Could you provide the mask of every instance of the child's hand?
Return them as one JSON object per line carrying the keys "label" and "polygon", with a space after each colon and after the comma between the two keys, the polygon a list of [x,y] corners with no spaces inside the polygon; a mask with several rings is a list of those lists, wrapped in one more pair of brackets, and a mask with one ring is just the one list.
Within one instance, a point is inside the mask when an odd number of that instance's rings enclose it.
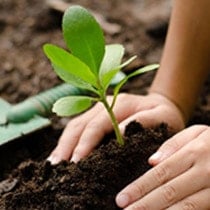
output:
{"label": "child's hand", "polygon": [[210,181],[209,177],[210,173],[210,127],[206,126],[193,126],[186,129],[176,135],[163,144],[155,155],[150,158],[149,162],[156,166],[121,191],[118,195],[116,199],[117,204],[126,210],[142,209],[157,210],[165,209],[169,210],[190,209],[210,209],[209,194],[210,196]]}
{"label": "child's hand", "polygon": [[[93,108],[81,115],[71,120],[66,127],[59,141],[57,146],[51,154],[48,159],[52,164],[56,164],[62,160],[66,160],[71,159],[71,161],[78,162],[82,158],[88,155],[99,142],[103,137],[106,134],[112,131],[112,127],[111,122],[107,113],[102,104],[98,103]],[[120,128],[122,133],[123,133],[126,125],[130,122],[135,120],[142,123],[145,126],[153,126],[163,122],[168,123],[169,127],[175,131],[178,131],[184,128],[184,122],[183,117],[179,109],[169,100],[163,96],[155,93],[153,93],[146,96],[142,96],[129,94],[120,94],[117,99],[114,109],[114,112],[119,123]],[[109,96],[110,100],[113,97]]]}

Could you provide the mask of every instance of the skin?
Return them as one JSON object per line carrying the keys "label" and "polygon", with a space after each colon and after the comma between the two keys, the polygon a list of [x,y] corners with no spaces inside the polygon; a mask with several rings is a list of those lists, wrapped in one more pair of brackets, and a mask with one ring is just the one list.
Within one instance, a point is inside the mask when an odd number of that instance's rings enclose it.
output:
{"label": "skin", "polygon": [[[126,210],[155,210],[168,209],[172,210],[191,209],[210,209],[209,194],[210,196],[210,178],[209,180],[210,170],[209,164],[210,156],[210,127],[198,125],[186,129],[182,131],[169,140],[149,159],[149,163],[155,167],[129,185],[118,194],[116,198],[116,203]],[[195,0],[185,0],[185,3],[181,0],[175,0],[174,4],[169,31],[164,52],[161,63],[161,67],[151,87],[151,92],[155,92],[166,97],[174,103],[180,109],[185,123],[187,122],[192,112],[201,88],[210,68],[209,58],[210,54],[210,31],[208,26],[210,21],[210,1],[206,0],[197,1]]]}
{"label": "skin", "polygon": [[[192,113],[203,83],[208,74],[210,67],[209,59],[210,53],[210,32],[209,28],[210,18],[210,0],[175,0],[170,25],[160,67],[151,87],[149,93],[145,96],[126,94],[120,94],[117,100],[114,108],[114,112],[119,123],[122,134],[126,125],[131,121],[135,120],[140,122],[145,126],[153,126],[161,122],[166,122],[173,131],[180,132],[174,136],[161,146],[159,150],[149,159],[149,163],[155,167],[149,171],[122,190],[116,197],[116,202],[118,206],[127,210],[156,209],[154,210],[169,209],[210,209],[210,204],[208,200],[210,192],[210,164],[210,130],[209,126],[199,125],[184,129],[184,128]],[[64,159],[76,162],[88,155],[99,142],[105,134],[112,131],[112,127],[111,122],[106,112],[101,104],[96,104],[94,107],[85,113],[73,119],[69,122],[59,140],[58,144],[48,159],[53,165]],[[104,126],[97,126],[100,124]]]}

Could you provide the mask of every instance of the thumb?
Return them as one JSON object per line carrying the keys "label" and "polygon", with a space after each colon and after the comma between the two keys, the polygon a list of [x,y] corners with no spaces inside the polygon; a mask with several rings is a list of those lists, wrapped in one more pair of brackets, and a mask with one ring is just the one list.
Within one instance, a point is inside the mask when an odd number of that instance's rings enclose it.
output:
{"label": "thumb", "polygon": [[199,136],[206,128],[206,126],[202,125],[195,125],[197,126],[192,126],[178,133],[165,142],[149,159],[148,161],[149,163],[150,164],[154,166],[158,164],[172,155],[183,147],[190,142]]}

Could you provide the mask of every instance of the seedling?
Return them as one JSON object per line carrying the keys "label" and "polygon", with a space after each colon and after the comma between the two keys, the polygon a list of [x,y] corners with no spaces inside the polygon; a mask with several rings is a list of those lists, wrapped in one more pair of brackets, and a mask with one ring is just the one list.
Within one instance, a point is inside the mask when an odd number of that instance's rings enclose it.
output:
{"label": "seedling", "polygon": [[57,46],[50,44],[44,44],[44,52],[51,62],[54,69],[58,76],[67,83],[69,83],[75,86],[89,91],[93,93],[92,96],[87,96],[83,95],[79,96],[68,96],[60,99],[53,105],[53,112],[60,116],[69,116],[81,113],[91,107],[94,102],[102,102],[108,113],[111,119],[118,143],[123,146],[124,141],[120,133],[117,120],[113,112],[113,108],[117,97],[121,87],[129,78],[154,69],[158,68],[158,64],[149,65],[133,72],[122,79],[115,87],[113,91],[113,99],[111,103],[108,103],[106,96],[108,87],[113,79],[120,71],[124,67],[134,60],[136,56],[131,57],[130,59],[123,63],[121,63],[124,53],[124,49],[122,45],[118,44],[105,45],[105,42],[103,32],[100,26],[93,16],[84,8],[80,6],[71,6],[65,11],[62,24],[63,36],[69,50],[69,52]]}

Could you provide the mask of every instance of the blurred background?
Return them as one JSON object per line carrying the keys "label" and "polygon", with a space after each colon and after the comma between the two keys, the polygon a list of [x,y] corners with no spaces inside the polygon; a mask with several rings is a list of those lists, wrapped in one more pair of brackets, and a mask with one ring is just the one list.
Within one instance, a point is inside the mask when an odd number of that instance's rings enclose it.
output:
{"label": "blurred background", "polygon": [[50,64],[42,52],[42,45],[47,42],[53,43],[65,47],[62,36],[61,27],[62,10],[66,7],[72,4],[79,4],[91,10],[98,20],[104,30],[107,43],[120,43],[124,45],[126,50],[126,54],[125,58],[134,55],[138,55],[138,59],[124,71],[127,71],[149,63],[158,62],[160,58],[167,28],[171,9],[171,0],[108,0],[104,1],[90,0],[75,0],[70,1],[54,0],[0,0],[0,96],[11,103],[15,103],[21,101],[31,95],[38,93],[39,91],[47,89],[61,82],[52,70]]}

